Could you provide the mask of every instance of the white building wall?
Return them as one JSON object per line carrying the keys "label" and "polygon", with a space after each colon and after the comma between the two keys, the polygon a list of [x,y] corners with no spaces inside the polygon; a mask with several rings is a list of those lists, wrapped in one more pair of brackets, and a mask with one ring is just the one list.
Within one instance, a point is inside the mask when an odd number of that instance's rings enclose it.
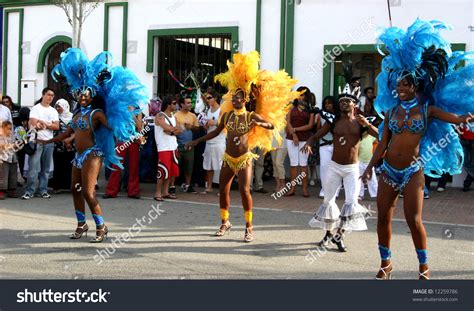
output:
{"label": "white building wall", "polygon": [[[72,38],[72,30],[62,9],[54,6],[24,6],[24,24],[23,41],[31,43],[30,54],[23,54],[23,79],[31,80],[35,80],[35,93],[37,99],[41,97],[41,91],[46,86],[47,76],[51,73],[36,73],[37,67],[38,57],[42,47],[50,38],[60,35],[64,35]],[[103,50],[103,6],[99,6],[87,19],[82,34],[81,47],[88,57],[92,58]],[[32,103],[24,103],[28,105],[32,105]]]}
{"label": "white building wall", "polygon": [[114,65],[122,65],[122,54],[123,32],[123,27],[118,27],[123,24],[124,12],[124,8],[120,6],[113,6],[109,8],[109,22],[108,20],[109,25],[108,44],[108,51],[111,52],[114,58]]}
{"label": "white building wall", "polygon": [[18,79],[19,75],[18,70],[18,66],[19,56],[18,58],[19,43],[20,13],[16,12],[12,12],[8,14],[8,28],[13,30],[7,34],[8,42],[7,54],[8,59],[7,66],[8,69],[6,77],[5,77],[7,85],[7,94],[11,94],[10,96],[15,103],[18,99]]}
{"label": "white building wall", "polygon": [[261,67],[266,69],[275,71],[279,69],[280,57],[280,25],[281,21],[280,18],[281,12],[280,1],[272,0],[262,0],[261,17],[261,47],[260,51],[261,55]]}

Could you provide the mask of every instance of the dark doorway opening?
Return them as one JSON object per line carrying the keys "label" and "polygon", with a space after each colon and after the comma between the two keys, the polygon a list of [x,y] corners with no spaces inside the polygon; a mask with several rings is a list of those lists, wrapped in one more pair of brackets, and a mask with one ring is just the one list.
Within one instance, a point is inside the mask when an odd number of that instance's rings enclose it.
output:
{"label": "dark doorway opening", "polygon": [[62,98],[66,99],[70,104],[72,109],[72,98],[69,93],[69,88],[65,81],[60,81],[58,82],[54,81],[51,75],[51,72],[55,66],[59,63],[61,53],[67,50],[71,45],[65,42],[58,42],[51,47],[47,57],[47,82],[46,86],[50,87],[55,93],[55,98],[53,104],[59,99]]}
{"label": "dark doorway opening", "polygon": [[[201,87],[213,86],[220,94],[226,90],[217,83],[214,83],[214,76],[227,70],[226,61],[231,58],[231,34],[208,34],[206,35],[164,36],[158,38],[158,65],[157,94],[161,97],[167,94],[176,94],[184,90],[180,85],[176,80],[185,85],[191,87],[195,86],[190,78],[190,74],[193,73]],[[175,81],[170,74],[170,71],[176,79]]]}

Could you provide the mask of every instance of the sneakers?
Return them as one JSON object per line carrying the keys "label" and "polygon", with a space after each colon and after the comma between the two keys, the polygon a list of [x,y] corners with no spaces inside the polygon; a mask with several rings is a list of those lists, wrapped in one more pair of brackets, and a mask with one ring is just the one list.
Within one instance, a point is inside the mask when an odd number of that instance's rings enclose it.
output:
{"label": "sneakers", "polygon": [[174,186],[170,186],[169,189],[169,194],[174,194],[175,196],[176,192],[176,187]]}
{"label": "sneakers", "polygon": [[184,192],[189,193],[197,193],[197,191],[191,186],[193,185],[188,185],[190,186],[186,186]]}
{"label": "sneakers", "polygon": [[258,189],[254,191],[258,193],[262,193],[265,194],[269,192],[265,189],[263,188],[262,188]]}
{"label": "sneakers", "polygon": [[33,195],[30,194],[26,192],[26,193],[20,198],[24,200],[28,200],[34,197],[33,196]]}
{"label": "sneakers", "polygon": [[445,188],[443,187],[438,187],[436,191],[439,192],[444,192],[445,190]]}
{"label": "sneakers", "polygon": [[46,199],[52,198],[51,197],[48,192],[44,192],[40,194],[41,198]]}

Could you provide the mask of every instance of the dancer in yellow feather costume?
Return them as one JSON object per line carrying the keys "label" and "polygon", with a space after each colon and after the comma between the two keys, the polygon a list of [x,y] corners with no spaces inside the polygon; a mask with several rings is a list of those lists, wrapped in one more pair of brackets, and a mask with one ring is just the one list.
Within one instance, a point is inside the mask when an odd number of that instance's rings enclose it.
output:
{"label": "dancer in yellow feather costume", "polygon": [[252,210],[252,198],[250,192],[250,185],[252,177],[252,160],[259,157],[250,151],[258,146],[266,152],[271,150],[273,136],[281,143],[280,131],[286,126],[286,115],[290,107],[290,103],[299,96],[299,92],[291,91],[292,87],[296,84],[296,80],[291,79],[285,71],[274,72],[259,70],[259,53],[254,51],[247,54],[234,54],[232,63],[228,61],[228,71],[215,77],[216,81],[228,88],[228,93],[224,95],[224,101],[221,107],[221,116],[218,127],[213,131],[202,137],[187,144],[187,147],[193,147],[199,143],[216,137],[223,130],[227,131],[227,142],[219,181],[220,191],[221,226],[214,235],[223,236],[232,226],[229,220],[230,190],[233,179],[237,175],[246,224],[244,241],[249,242],[253,240]]}

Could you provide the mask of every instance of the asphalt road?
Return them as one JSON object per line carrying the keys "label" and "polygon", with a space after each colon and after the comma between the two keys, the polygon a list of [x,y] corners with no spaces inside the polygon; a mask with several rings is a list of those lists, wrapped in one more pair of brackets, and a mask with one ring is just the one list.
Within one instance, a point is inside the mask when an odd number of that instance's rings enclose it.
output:
{"label": "asphalt road", "polygon": [[[212,235],[220,224],[218,204],[206,204],[180,201],[164,202],[159,208],[152,199],[135,200],[126,198],[110,200],[101,200],[110,234],[105,243],[97,244],[88,243],[93,232],[79,240],[71,240],[67,237],[74,231],[76,225],[70,194],[61,194],[49,199],[36,198],[28,201],[13,199],[0,201],[0,279],[93,279],[97,278],[114,279],[372,279],[377,271],[379,262],[374,218],[368,220],[369,231],[348,233],[345,239],[348,253],[338,253],[334,247],[327,249],[318,248],[315,242],[320,240],[324,232],[307,226],[312,213],[297,211],[287,211],[256,208],[254,212],[255,240],[249,244],[243,243],[244,225],[242,207],[232,205],[230,219],[234,226],[229,234],[219,239]],[[427,223],[430,270],[433,279],[474,279],[474,249],[472,241],[474,236],[474,226],[437,223]],[[401,221],[394,221],[393,229],[392,255],[395,279],[416,279],[418,263],[407,225]],[[87,215],[90,226],[94,228],[92,218],[88,210]]]}

